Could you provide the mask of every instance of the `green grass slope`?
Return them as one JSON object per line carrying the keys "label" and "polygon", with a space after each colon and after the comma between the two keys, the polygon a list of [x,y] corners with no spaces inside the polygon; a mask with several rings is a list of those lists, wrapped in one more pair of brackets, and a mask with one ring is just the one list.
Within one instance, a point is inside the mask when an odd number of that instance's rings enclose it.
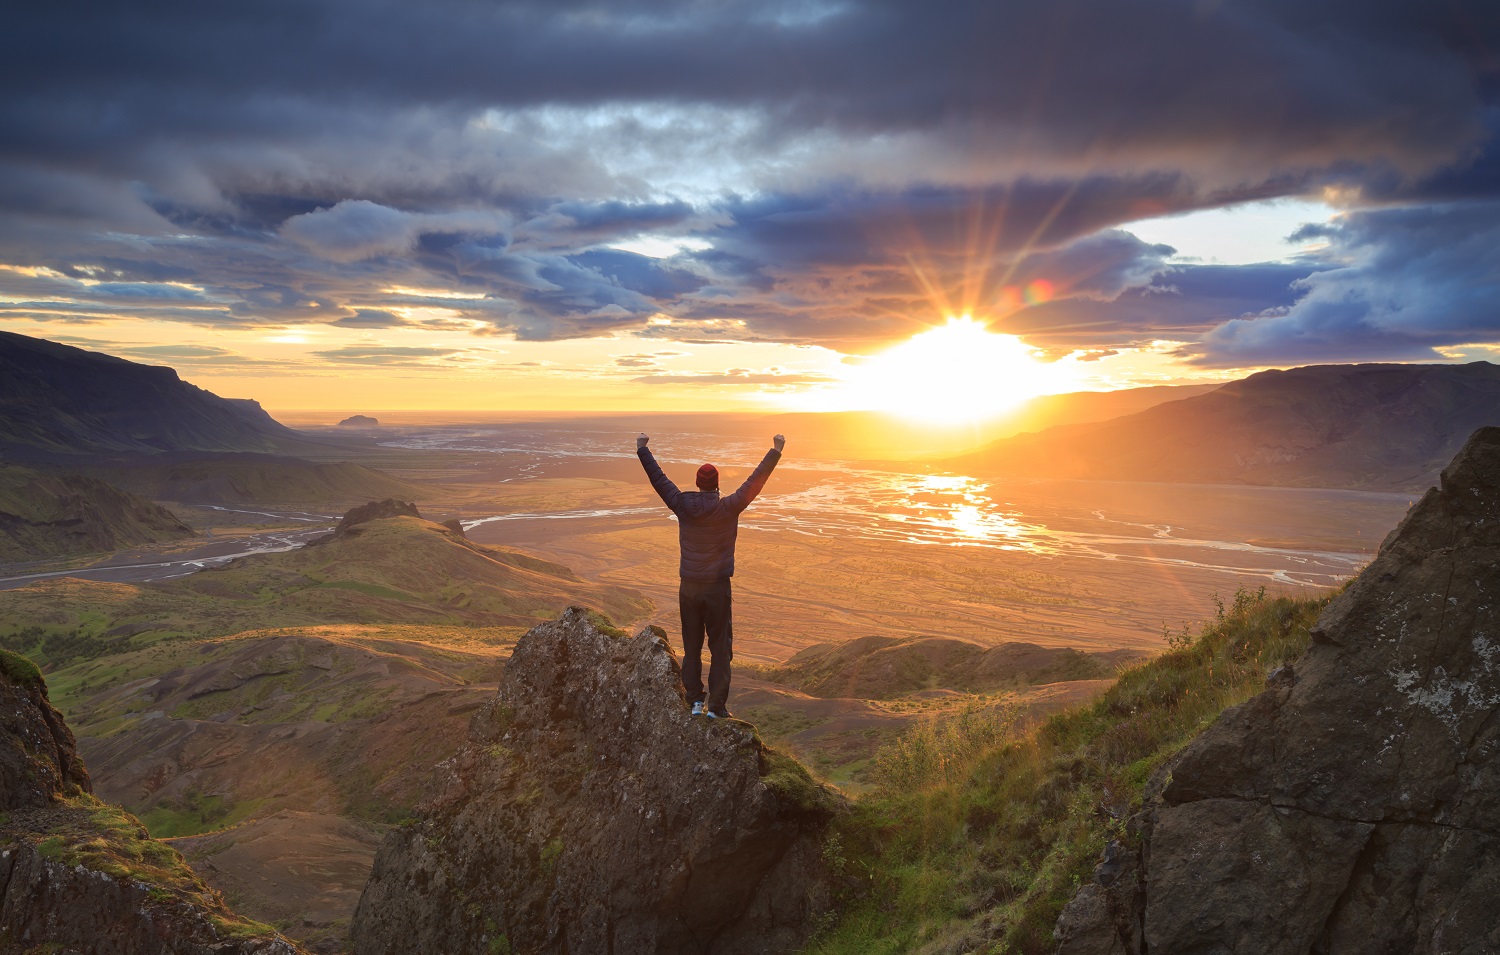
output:
{"label": "green grass slope", "polygon": [[1185,632],[1169,635],[1173,649],[1152,661],[1125,671],[1114,687],[1091,705],[1052,717],[1029,731],[1018,731],[1016,713],[1005,707],[978,708],[918,727],[877,756],[877,790],[857,803],[825,850],[827,859],[844,878],[842,916],[806,950],[817,955],[926,952],[1051,953],[1057,949],[1050,933],[1057,917],[1111,839],[1131,840],[1126,820],[1143,806],[1155,770],[1223,711],[1260,691],[1270,670],[1299,656],[1307,646],[1309,629],[1328,599],[1273,598],[1244,592],[1194,639]]}
{"label": "green grass slope", "polygon": [[802,650],[783,665],[762,671],[761,677],[791,686],[812,696],[886,700],[933,688],[981,694],[1015,686],[1102,678],[1111,675],[1124,659],[1119,652],[1092,654],[1068,648],[1050,648],[1023,642],[1009,642],[988,648],[965,640],[937,637],[889,637],[876,635],[836,644],[818,644]]}

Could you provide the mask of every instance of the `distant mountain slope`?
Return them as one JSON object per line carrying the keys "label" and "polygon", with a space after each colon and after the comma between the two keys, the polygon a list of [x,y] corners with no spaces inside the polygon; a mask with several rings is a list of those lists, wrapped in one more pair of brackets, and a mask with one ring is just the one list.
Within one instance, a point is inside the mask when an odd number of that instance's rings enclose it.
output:
{"label": "distant mountain slope", "polygon": [[197,450],[228,451],[287,451],[307,443],[298,433],[275,422],[255,401],[226,399],[182,381],[173,369],[141,364],[40,339],[0,331],[0,450],[13,454],[26,451],[68,454],[129,451]]}
{"label": "distant mountain slope", "polygon": [[0,562],[13,562],[109,551],[145,543],[157,543],[190,536],[193,531],[167,509],[97,479],[73,475],[46,474],[19,467],[0,467]]}
{"label": "distant mountain slope", "polygon": [[194,504],[349,504],[391,497],[420,500],[429,491],[365,466],[346,461],[318,463],[290,456],[240,452],[214,453],[177,452],[152,456],[134,456],[107,471],[96,467],[95,473],[111,473],[122,486],[153,499]]}
{"label": "distant mountain slope", "polygon": [[1062,478],[1365,488],[1423,488],[1433,483],[1439,471],[1478,427],[1500,423],[1500,367],[1484,361],[1461,365],[1327,365],[1258,373],[1205,394],[1159,405],[1135,414],[1102,423],[1054,428],[997,442],[979,453],[950,460],[951,467],[983,475],[1018,475]]}

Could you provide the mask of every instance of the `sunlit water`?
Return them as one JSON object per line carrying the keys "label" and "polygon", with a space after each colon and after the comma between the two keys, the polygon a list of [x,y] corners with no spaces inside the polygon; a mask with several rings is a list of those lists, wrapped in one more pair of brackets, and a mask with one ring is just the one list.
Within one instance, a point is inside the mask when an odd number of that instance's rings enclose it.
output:
{"label": "sunlit water", "polygon": [[[1171,523],[1081,501],[1047,499],[1037,481],[1002,485],[959,474],[896,473],[863,469],[842,462],[807,460],[789,452],[780,469],[817,472],[815,486],[778,493],[774,485],[740,521],[745,529],[930,546],[986,548],[1040,557],[1170,564],[1290,585],[1326,586],[1348,577],[1369,560],[1378,536],[1357,537],[1354,523],[1382,529],[1405,507],[1406,496],[1345,491],[1183,487],[1171,495],[1212,514],[1217,494],[1251,500],[1252,517],[1224,534],[1232,522],[1198,521],[1219,532],[1208,536]],[[632,437],[618,432],[523,429],[500,426],[408,429],[382,443],[403,448],[516,455],[518,462],[510,480],[524,480],[540,471],[566,474],[566,462],[634,458]],[[1266,534],[1252,516],[1263,495],[1265,509],[1317,514],[1334,505],[1349,510],[1351,526],[1334,533],[1335,547],[1299,546],[1294,533],[1287,547],[1251,543]],[[693,462],[710,459],[743,474],[765,453],[762,442],[705,434],[654,435],[653,447],[670,471],[685,470],[688,463],[658,449],[693,448]],[[489,515],[464,521],[469,528],[492,522],[633,519],[662,511],[653,507],[619,507]]]}

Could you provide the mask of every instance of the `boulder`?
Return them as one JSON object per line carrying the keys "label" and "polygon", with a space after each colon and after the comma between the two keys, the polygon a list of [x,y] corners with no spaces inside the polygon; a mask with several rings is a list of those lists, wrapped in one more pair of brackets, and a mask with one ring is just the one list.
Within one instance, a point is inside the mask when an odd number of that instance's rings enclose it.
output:
{"label": "boulder", "polygon": [[1272,675],[1265,692],[1224,715],[1180,753],[1161,780],[1161,795],[1136,823],[1141,844],[1133,862],[1144,872],[1144,893],[1089,886],[1064,911],[1056,932],[1066,954],[1216,952],[1260,955],[1386,952],[1417,953],[1500,952],[1500,924],[1492,909],[1500,884],[1500,428],[1481,428],[1381,547],[1377,557],[1322,614],[1303,659]]}
{"label": "boulder", "polygon": [[496,696],[472,720],[468,742],[448,765],[416,822],[392,831],[380,850],[354,918],[351,935],[357,955],[418,952],[470,953],[519,952],[743,953],[791,950],[803,942],[828,904],[821,838],[842,802],[790,759],[766,748],[748,723],[689,716],[680,685],[679,668],[660,629],[648,627],[633,638],[589,611],[574,607],[559,620],[532,629],[517,644]]}

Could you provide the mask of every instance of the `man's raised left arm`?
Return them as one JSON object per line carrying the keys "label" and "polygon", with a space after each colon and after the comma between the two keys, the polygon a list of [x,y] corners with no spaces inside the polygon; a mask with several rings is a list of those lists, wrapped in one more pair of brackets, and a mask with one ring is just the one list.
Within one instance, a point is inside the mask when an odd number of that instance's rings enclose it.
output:
{"label": "man's raised left arm", "polygon": [[747,507],[760,493],[781,457],[785,442],[784,435],[777,434],[773,439],[773,448],[766,453],[763,459],[739,489],[724,500],[724,505],[733,511],[740,511]]}

